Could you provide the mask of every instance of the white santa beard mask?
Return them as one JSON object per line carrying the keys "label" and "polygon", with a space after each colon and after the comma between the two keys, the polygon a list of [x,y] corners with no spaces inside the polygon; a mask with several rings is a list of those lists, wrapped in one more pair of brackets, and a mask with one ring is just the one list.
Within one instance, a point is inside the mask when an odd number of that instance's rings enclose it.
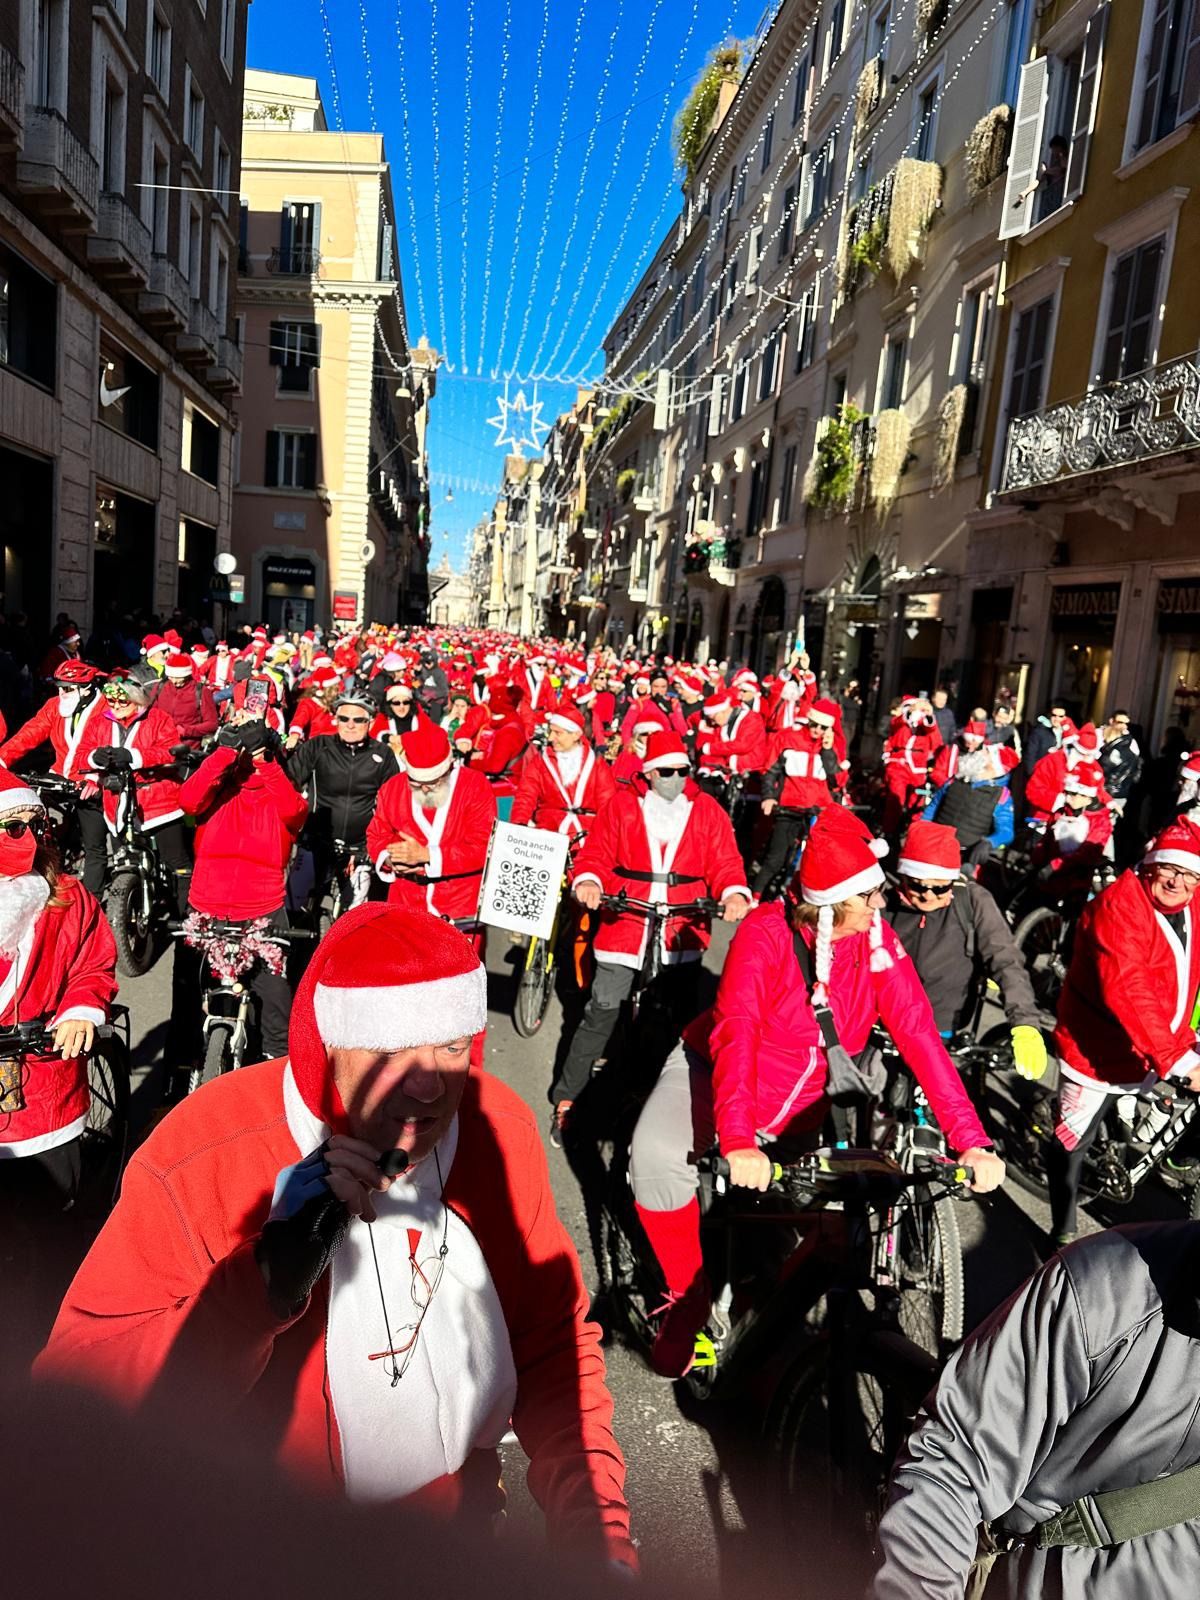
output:
{"label": "white santa beard mask", "polygon": [[49,899],[50,889],[48,882],[40,874],[29,873],[14,877],[0,877],[0,954],[11,959],[17,955],[22,938],[33,924]]}
{"label": "white santa beard mask", "polygon": [[573,782],[581,770],[583,759],[583,749],[581,744],[577,744],[572,749],[556,751],[558,764],[563,778],[568,782]]}

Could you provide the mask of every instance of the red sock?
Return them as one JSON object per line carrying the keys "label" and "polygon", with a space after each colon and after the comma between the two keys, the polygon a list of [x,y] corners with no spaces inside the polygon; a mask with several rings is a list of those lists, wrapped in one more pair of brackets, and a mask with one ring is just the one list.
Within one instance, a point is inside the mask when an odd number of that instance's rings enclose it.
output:
{"label": "red sock", "polygon": [[683,1296],[703,1278],[704,1269],[700,1240],[700,1214],[698,1202],[694,1197],[686,1206],[670,1211],[650,1211],[636,1204],[637,1214],[665,1277],[668,1290],[676,1295]]}

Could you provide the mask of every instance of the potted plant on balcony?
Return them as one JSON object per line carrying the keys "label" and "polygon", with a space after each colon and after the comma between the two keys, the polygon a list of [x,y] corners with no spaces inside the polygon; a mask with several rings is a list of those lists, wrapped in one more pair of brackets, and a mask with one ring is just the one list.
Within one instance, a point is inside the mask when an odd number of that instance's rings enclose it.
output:
{"label": "potted plant on balcony", "polygon": [[637,480],[636,470],[626,469],[618,473],[616,479],[616,491],[618,498],[622,504],[628,504],[632,496]]}
{"label": "potted plant on balcony", "polygon": [[885,264],[897,283],[920,257],[930,223],[941,202],[942,170],[936,162],[902,158],[896,165],[888,218]]}
{"label": "potted plant on balcony", "polygon": [[967,188],[971,195],[977,195],[990,186],[1004,171],[1007,163],[1012,116],[1012,109],[1006,104],[1001,104],[988,111],[976,124],[964,143],[964,160]]}
{"label": "potted plant on balcony", "polygon": [[850,402],[843,402],[835,415],[827,419],[824,429],[818,436],[805,487],[806,501],[816,509],[828,511],[843,511],[847,509],[857,480],[859,465],[857,442],[858,431],[868,415]]}
{"label": "potted plant on balcony", "polygon": [[911,423],[903,408],[888,408],[875,417],[868,475],[868,491],[871,504],[880,518],[885,517],[898,493],[899,481],[908,463]]}
{"label": "potted plant on balcony", "polygon": [[712,51],[700,76],[676,116],[673,128],[673,146],[677,162],[683,168],[687,182],[693,179],[710,136],[714,119],[718,109],[723,85],[727,82],[736,84],[740,79],[747,53],[745,47],[737,40],[719,46]]}

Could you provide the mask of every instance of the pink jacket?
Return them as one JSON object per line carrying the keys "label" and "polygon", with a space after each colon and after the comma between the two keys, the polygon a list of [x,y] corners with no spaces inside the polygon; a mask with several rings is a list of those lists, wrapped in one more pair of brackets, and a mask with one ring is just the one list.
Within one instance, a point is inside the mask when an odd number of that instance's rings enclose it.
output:
{"label": "pink jacket", "polygon": [[[781,902],[757,907],[740,925],[726,958],[714,1007],[685,1030],[686,1044],[712,1063],[717,1132],[723,1152],[754,1147],[758,1133],[775,1137],[790,1127],[812,1127],[815,1115],[801,1116],[822,1101],[827,1066],[817,1021],[796,961],[791,929]],[[891,927],[883,924],[883,947],[893,962],[884,972],[870,972],[868,935],[854,935],[834,943],[830,988],[833,1014],[840,1041],[852,1055],[862,1051],[876,1022],[883,1022],[926,1094],[936,1118],[955,1151],[991,1144],[937,1032],[932,1010],[912,963]]]}

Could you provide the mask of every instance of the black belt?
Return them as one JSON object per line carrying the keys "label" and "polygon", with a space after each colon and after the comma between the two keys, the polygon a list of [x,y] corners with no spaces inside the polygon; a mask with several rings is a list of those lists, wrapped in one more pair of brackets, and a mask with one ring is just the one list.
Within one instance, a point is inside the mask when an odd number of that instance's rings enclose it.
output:
{"label": "black belt", "polygon": [[647,872],[618,865],[613,868],[614,875],[626,877],[636,881],[655,883],[669,887],[674,887],[690,883],[705,882],[703,875],[688,874],[672,872],[660,873]]}
{"label": "black belt", "polygon": [[452,874],[446,874],[435,877],[424,874],[405,875],[403,881],[415,882],[430,885],[472,877],[482,876],[483,868]]}

